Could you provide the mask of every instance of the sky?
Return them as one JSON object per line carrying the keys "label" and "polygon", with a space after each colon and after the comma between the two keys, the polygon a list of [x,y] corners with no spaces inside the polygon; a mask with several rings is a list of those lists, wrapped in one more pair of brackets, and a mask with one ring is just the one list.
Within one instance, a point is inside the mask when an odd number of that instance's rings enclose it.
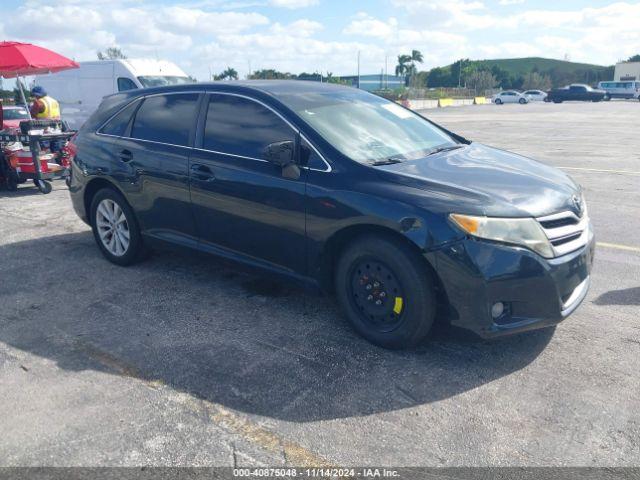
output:
{"label": "sky", "polygon": [[449,64],[460,58],[480,59],[537,56],[608,65],[640,52],[640,2],[614,2],[606,0],[377,0],[22,0],[1,0],[3,14],[0,18],[0,39],[24,41],[44,46],[79,61],[96,59],[96,51],[112,46],[120,47],[129,58],[146,57],[170,60],[201,81],[229,66],[235,68],[243,78],[251,70],[270,68],[292,72],[330,72],[337,76],[355,74],[360,50],[361,73],[379,73],[387,67],[390,74],[394,71],[397,55],[416,49],[424,54],[423,70]]}

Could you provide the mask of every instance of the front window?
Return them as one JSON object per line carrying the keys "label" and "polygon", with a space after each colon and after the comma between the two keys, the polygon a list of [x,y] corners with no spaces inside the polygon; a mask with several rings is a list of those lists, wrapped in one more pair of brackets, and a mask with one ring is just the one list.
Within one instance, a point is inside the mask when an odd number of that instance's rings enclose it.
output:
{"label": "front window", "polygon": [[401,160],[419,159],[440,146],[455,145],[455,141],[445,133],[418,115],[394,103],[373,95],[360,93],[344,92],[345,93],[317,94],[307,101],[297,101],[294,107],[296,113],[344,155],[361,163],[369,163],[386,159]]}
{"label": "front window", "polygon": [[138,79],[145,88],[166,86],[173,85],[179,85],[193,83],[193,80],[187,77],[177,76],[139,76]]}
{"label": "front window", "polygon": [[28,119],[29,117],[27,110],[23,108],[12,108],[10,109],[3,109],[3,114],[4,120],[17,120]]}

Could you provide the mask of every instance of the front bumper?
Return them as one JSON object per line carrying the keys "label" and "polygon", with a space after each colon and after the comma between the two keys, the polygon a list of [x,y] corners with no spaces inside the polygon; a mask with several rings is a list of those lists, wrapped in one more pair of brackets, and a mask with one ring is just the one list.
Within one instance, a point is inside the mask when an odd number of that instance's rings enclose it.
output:
{"label": "front bumper", "polygon": [[[578,250],[554,259],[546,259],[526,249],[473,239],[467,239],[449,245],[427,255],[429,261],[434,265],[442,283],[449,305],[449,320],[452,325],[471,330],[483,337],[488,338],[555,325],[570,315],[582,302],[588,291],[595,247],[595,240],[591,232],[588,243]],[[491,309],[496,302],[501,302],[505,305],[504,313],[496,319],[492,318]]]}

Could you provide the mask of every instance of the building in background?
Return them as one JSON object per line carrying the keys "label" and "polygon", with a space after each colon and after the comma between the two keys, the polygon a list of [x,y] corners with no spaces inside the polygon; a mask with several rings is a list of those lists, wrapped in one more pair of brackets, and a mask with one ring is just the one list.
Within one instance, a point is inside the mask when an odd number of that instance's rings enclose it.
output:
{"label": "building in background", "polygon": [[[405,86],[405,78],[392,75],[376,74],[370,74],[368,75],[360,75],[359,88],[364,90],[371,91],[387,89],[392,90]],[[358,75],[353,76],[340,76],[340,79],[347,82],[353,86],[358,88]]]}
{"label": "building in background", "polygon": [[614,81],[636,81],[640,80],[640,62],[622,62],[615,65]]}

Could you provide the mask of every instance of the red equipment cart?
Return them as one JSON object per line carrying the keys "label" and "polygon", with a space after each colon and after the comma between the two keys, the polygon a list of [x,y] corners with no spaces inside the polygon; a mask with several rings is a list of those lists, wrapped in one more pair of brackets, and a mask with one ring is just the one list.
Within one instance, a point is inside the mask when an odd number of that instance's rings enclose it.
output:
{"label": "red equipment cart", "polygon": [[51,180],[56,177],[68,177],[70,155],[64,146],[60,152],[51,152],[43,151],[41,145],[46,142],[50,144],[54,141],[66,143],[75,133],[74,131],[65,131],[64,124],[58,120],[45,120],[35,121],[21,122],[21,130],[27,133],[0,133],[0,181],[6,184],[8,190],[13,191],[17,190],[19,184],[31,179],[41,192],[45,194],[50,193],[52,189]]}

